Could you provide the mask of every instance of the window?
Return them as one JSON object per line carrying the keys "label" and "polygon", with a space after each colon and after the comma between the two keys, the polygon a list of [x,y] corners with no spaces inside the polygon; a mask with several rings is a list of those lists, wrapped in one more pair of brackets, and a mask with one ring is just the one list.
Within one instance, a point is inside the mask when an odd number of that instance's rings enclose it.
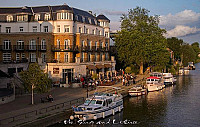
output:
{"label": "window", "polygon": [[22,32],[23,32],[24,28],[23,30],[23,27],[19,27],[19,31]]}
{"label": "window", "polygon": [[36,53],[30,53],[29,56],[30,62],[36,62]]}
{"label": "window", "polygon": [[46,50],[46,41],[47,40],[43,39],[41,41],[41,50]]}
{"label": "window", "polygon": [[48,26],[44,26],[44,32],[48,32]]}
{"label": "window", "polygon": [[11,33],[11,27],[6,27],[6,33]]}
{"label": "window", "polygon": [[109,37],[108,32],[105,32],[105,37],[109,38],[107,37]]}
{"label": "window", "polygon": [[95,30],[93,28],[92,33],[94,36],[95,34]]}
{"label": "window", "polygon": [[37,32],[37,26],[33,26],[32,29],[33,27],[33,32]]}
{"label": "window", "polygon": [[36,40],[32,39],[31,41],[30,39],[29,46],[29,50],[36,50]]}
{"label": "window", "polygon": [[11,60],[11,53],[3,53],[3,62],[10,62]]}
{"label": "window", "polygon": [[22,53],[21,56],[22,59],[25,59],[25,53]]}
{"label": "window", "polygon": [[12,22],[13,20],[13,16],[12,15],[8,15],[7,18],[7,22]]}
{"label": "window", "polygon": [[73,17],[71,13],[63,12],[61,13],[57,13],[57,20],[66,20],[64,19],[72,20],[72,16]]}
{"label": "window", "polygon": [[18,40],[17,43],[17,50],[24,50],[24,41],[20,40]]}
{"label": "window", "polygon": [[81,56],[81,62],[85,62],[84,59],[84,53],[82,51]]}
{"label": "window", "polygon": [[64,25],[64,30],[65,34],[66,32],[70,32],[70,26],[66,25]]}
{"label": "window", "polygon": [[91,24],[91,20],[92,19],[88,18],[89,23]]}
{"label": "window", "polygon": [[91,53],[88,53],[88,61],[91,61]]}
{"label": "window", "polygon": [[17,17],[17,21],[28,21],[28,15],[20,15],[18,16]]}
{"label": "window", "polygon": [[64,55],[64,62],[69,62],[69,59],[68,61],[69,57],[68,53],[65,52]]}
{"label": "window", "polygon": [[35,17],[35,21],[40,21],[40,14],[36,14]]}
{"label": "window", "polygon": [[95,47],[96,51],[98,47],[97,44],[99,42],[95,42]]}
{"label": "window", "polygon": [[92,41],[90,41],[89,44],[90,49],[92,49]]}
{"label": "window", "polygon": [[105,56],[105,60],[108,60],[108,53],[106,53]]}
{"label": "window", "polygon": [[103,54],[101,52],[100,55],[100,61],[102,61]]}
{"label": "window", "polygon": [[86,28],[86,33],[89,34],[89,30],[90,29]]}
{"label": "window", "polygon": [[79,33],[82,33],[82,27],[79,27]]}
{"label": "window", "polygon": [[42,59],[42,63],[45,63],[46,61],[46,53],[42,53],[41,55]]}
{"label": "window", "polygon": [[57,32],[60,32],[60,25],[57,25]]}
{"label": "window", "polygon": [[85,41],[83,39],[81,45],[83,48],[85,45]]}
{"label": "window", "polygon": [[82,20],[84,24],[85,20],[85,19],[82,15]]}
{"label": "window", "polygon": [[60,41],[61,40],[57,39],[57,47],[56,45],[57,49],[60,49]]}
{"label": "window", "polygon": [[10,40],[4,40],[4,44],[3,49],[6,50],[11,50],[11,44]]}
{"label": "window", "polygon": [[66,49],[69,50],[70,48],[70,40],[68,39],[66,40],[64,40],[64,45],[65,51]]}
{"label": "window", "polygon": [[50,14],[46,13],[48,14],[45,14],[44,20],[48,21],[49,19],[50,21]]}
{"label": "window", "polygon": [[59,68],[53,68],[53,74],[59,74]]}
{"label": "window", "polygon": [[16,53],[16,61],[20,61],[20,53]]}
{"label": "window", "polygon": [[95,53],[95,61],[99,60],[97,58],[97,53]]}

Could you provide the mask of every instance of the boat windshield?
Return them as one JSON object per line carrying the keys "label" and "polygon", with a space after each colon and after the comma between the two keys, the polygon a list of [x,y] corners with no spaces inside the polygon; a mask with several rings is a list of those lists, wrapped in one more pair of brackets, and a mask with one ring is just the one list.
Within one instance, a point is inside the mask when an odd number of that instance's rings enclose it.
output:
{"label": "boat windshield", "polygon": [[85,102],[87,105],[90,101],[91,100],[85,100]]}
{"label": "boat windshield", "polygon": [[86,99],[85,104],[96,104],[96,100],[87,100]]}
{"label": "boat windshield", "polygon": [[97,99],[96,104],[102,104],[102,101],[98,101]]}

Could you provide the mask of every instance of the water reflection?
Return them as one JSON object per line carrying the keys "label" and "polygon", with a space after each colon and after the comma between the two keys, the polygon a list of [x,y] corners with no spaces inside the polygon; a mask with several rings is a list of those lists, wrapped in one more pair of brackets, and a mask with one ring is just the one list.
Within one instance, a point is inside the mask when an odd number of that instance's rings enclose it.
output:
{"label": "water reflection", "polygon": [[[128,97],[124,98],[124,108],[122,112],[118,113],[114,116],[110,116],[105,119],[98,120],[106,122],[110,120],[121,121],[128,120],[133,121],[137,121],[137,124],[133,125],[128,125],[126,126],[149,127],[183,127],[181,126],[199,127],[200,125],[200,77],[200,64],[196,64],[196,70],[190,71],[190,75],[186,76],[177,76],[177,84],[166,88],[161,91],[153,92],[149,92],[146,96],[134,97]],[[98,127],[99,126],[112,126],[112,124],[107,125],[102,124],[102,125],[88,125],[90,126]],[[126,125],[117,125],[121,127]],[[72,126],[78,126],[77,124]]]}

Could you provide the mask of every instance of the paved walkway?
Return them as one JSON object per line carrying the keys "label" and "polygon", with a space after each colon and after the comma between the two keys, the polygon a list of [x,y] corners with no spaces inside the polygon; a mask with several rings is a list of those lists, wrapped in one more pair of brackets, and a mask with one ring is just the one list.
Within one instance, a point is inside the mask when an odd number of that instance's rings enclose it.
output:
{"label": "paved walkway", "polygon": [[[34,100],[35,104],[33,105],[31,105],[31,95],[27,95],[16,97],[16,99],[12,102],[6,104],[0,105],[0,119],[2,119],[18,115],[24,113],[39,109],[47,107],[53,105],[65,102],[71,100],[76,99],[82,97],[86,97],[87,94],[86,89],[82,88],[54,88],[54,89],[49,92],[50,93],[39,94],[35,94],[34,96]],[[51,94],[54,98],[54,102],[41,103],[40,100],[41,97],[45,97],[49,94]],[[144,75],[139,75],[136,80],[138,80],[143,79]],[[114,85],[116,86],[122,86],[121,82],[117,84]],[[94,91],[89,92],[92,94]]]}

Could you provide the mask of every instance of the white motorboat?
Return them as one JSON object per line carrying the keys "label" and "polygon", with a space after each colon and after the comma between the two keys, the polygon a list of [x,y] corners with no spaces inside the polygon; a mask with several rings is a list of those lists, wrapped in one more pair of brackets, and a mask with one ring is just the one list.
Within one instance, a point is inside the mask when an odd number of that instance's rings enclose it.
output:
{"label": "white motorboat", "polygon": [[131,88],[128,92],[130,96],[138,96],[145,95],[147,92],[147,90],[142,88],[142,86],[135,86]]}
{"label": "white motorboat", "polygon": [[155,91],[157,91],[163,89],[165,86],[162,81],[161,78],[155,77],[148,77],[146,83],[148,92]]}
{"label": "white motorboat", "polygon": [[166,85],[172,85],[176,83],[176,78],[170,73],[163,73],[163,78],[165,86]]}
{"label": "white motorboat", "polygon": [[[113,87],[111,88],[114,88],[116,91],[114,94],[110,93],[96,92],[93,96],[86,99],[84,103],[85,104],[80,105],[76,107],[73,107],[73,111],[74,115],[70,116],[70,119],[74,119],[75,118],[86,121],[89,120],[95,120],[101,118],[105,118],[106,116],[113,115],[117,112],[120,112],[123,108],[123,96],[120,94],[116,92],[118,91],[116,90],[120,88]],[[98,86],[101,87],[110,87],[112,86]]]}

